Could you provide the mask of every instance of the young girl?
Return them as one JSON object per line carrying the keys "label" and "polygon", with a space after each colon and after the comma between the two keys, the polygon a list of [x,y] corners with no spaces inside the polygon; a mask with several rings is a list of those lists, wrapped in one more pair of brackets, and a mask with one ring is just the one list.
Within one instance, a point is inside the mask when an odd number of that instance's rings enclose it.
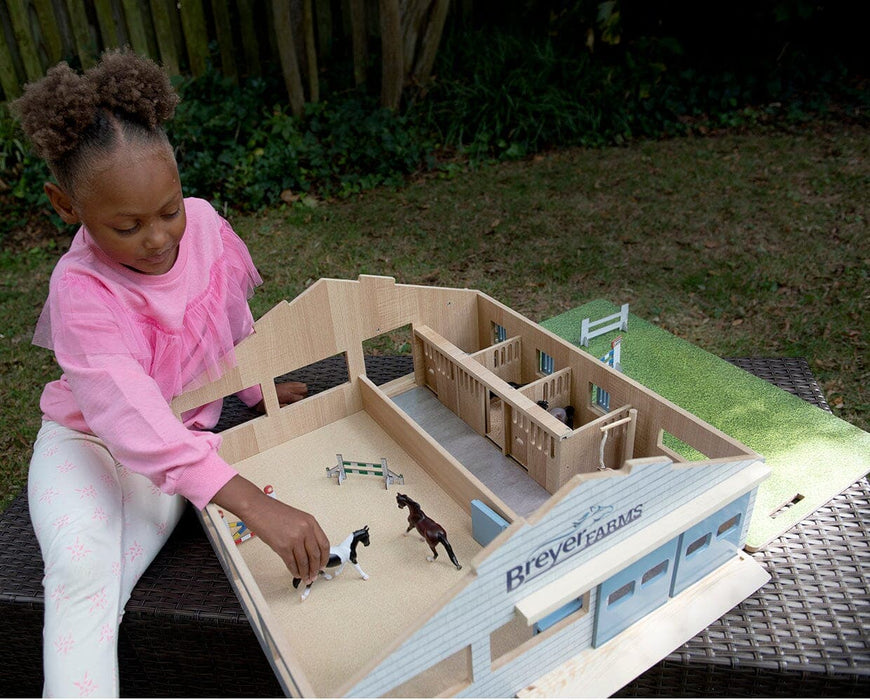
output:
{"label": "young girl", "polygon": [[[200,509],[212,501],[242,518],[283,560],[292,575],[311,583],[328,559],[329,543],[314,517],[270,497],[218,457],[220,437],[204,430],[215,425],[220,413],[220,401],[187,413],[178,421],[168,403],[203,372],[213,376],[232,353],[234,345],[252,332],[253,319],[246,300],[261,280],[242,241],[205,200],[183,198],[173,151],[161,126],[172,116],[178,99],[158,65],[127,51],[105,53],[98,65],[81,76],[62,62],[27,90],[13,106],[36,152],[46,160],[56,182],[44,185],[51,204],[65,222],[82,225],[52,274],[48,296],[33,342],[52,349],[64,375],[47,385],[40,400],[44,420],[33,450],[28,485],[30,512],[45,563],[44,692],[47,696],[118,695],[117,628],[133,586],[169,536],[187,500]],[[282,404],[305,395],[305,384],[288,383],[277,386]],[[258,386],[240,395],[249,406],[263,400]]]}

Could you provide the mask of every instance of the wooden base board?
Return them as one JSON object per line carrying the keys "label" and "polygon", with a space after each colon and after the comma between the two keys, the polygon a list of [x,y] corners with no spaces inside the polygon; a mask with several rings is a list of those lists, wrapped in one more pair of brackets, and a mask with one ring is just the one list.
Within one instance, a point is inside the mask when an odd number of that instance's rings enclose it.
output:
{"label": "wooden base board", "polygon": [[730,561],[599,648],[585,650],[518,693],[518,697],[606,697],[614,693],[701,631],[754,592],[770,579],[769,574],[747,554],[739,553]]}

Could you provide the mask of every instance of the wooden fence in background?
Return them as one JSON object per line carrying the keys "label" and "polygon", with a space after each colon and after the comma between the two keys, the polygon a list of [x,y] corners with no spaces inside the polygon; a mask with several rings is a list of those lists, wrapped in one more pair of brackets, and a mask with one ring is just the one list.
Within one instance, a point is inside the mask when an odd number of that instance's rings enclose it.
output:
{"label": "wooden fence in background", "polygon": [[[381,105],[393,109],[398,108],[405,87],[425,86],[430,76],[451,0],[0,0],[0,85],[5,101],[19,96],[25,83],[41,78],[49,67],[61,60],[85,69],[93,65],[103,49],[126,46],[161,63],[170,74],[199,76],[205,72],[209,61],[230,80],[261,75],[270,65],[280,67],[293,113],[302,114],[305,103],[319,101],[319,75],[338,46],[352,56],[353,74],[346,77],[348,86],[367,87],[380,84]],[[374,63],[380,62],[380,76],[370,76]],[[470,11],[471,0],[462,0],[463,15]]]}

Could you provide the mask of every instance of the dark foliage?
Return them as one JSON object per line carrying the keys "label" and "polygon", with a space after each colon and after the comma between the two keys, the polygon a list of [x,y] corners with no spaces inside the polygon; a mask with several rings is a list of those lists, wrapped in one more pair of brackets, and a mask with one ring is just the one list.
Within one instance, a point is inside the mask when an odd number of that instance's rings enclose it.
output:
{"label": "dark foliage", "polygon": [[[641,138],[663,138],[724,128],[795,125],[824,117],[865,123],[870,95],[866,82],[866,58],[856,16],[847,15],[841,3],[800,0],[744,1],[709,7],[685,0],[669,2],[574,0],[478,0],[473,4],[479,15],[464,23],[454,18],[443,40],[432,86],[414,94],[399,114],[380,109],[376,99],[360,91],[331,91],[328,74],[324,75],[321,103],[307,106],[304,119],[292,118],[278,79],[255,79],[237,87],[214,72],[177,86],[183,98],[170,128],[186,193],[208,198],[221,209],[256,210],[309,193],[320,197],[345,196],[380,185],[397,186],[415,172],[438,167],[439,159],[519,158],[547,149],[575,145],[599,147]],[[0,117],[0,240],[10,241],[20,229],[61,224],[51,213],[41,186],[48,172],[29,150],[5,111]]]}

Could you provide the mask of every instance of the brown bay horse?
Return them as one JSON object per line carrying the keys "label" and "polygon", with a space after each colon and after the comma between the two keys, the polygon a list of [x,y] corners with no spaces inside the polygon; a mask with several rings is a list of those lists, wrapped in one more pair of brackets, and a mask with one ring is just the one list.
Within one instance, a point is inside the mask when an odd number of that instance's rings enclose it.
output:
{"label": "brown bay horse", "polygon": [[418,532],[426,542],[432,551],[432,556],[426,558],[431,562],[438,558],[436,545],[441,542],[451,561],[458,570],[462,568],[455,555],[447,538],[445,529],[439,524],[425,514],[418,503],[403,493],[398,493],[396,498],[399,509],[407,507],[409,511],[407,528],[405,534],[416,528]]}

